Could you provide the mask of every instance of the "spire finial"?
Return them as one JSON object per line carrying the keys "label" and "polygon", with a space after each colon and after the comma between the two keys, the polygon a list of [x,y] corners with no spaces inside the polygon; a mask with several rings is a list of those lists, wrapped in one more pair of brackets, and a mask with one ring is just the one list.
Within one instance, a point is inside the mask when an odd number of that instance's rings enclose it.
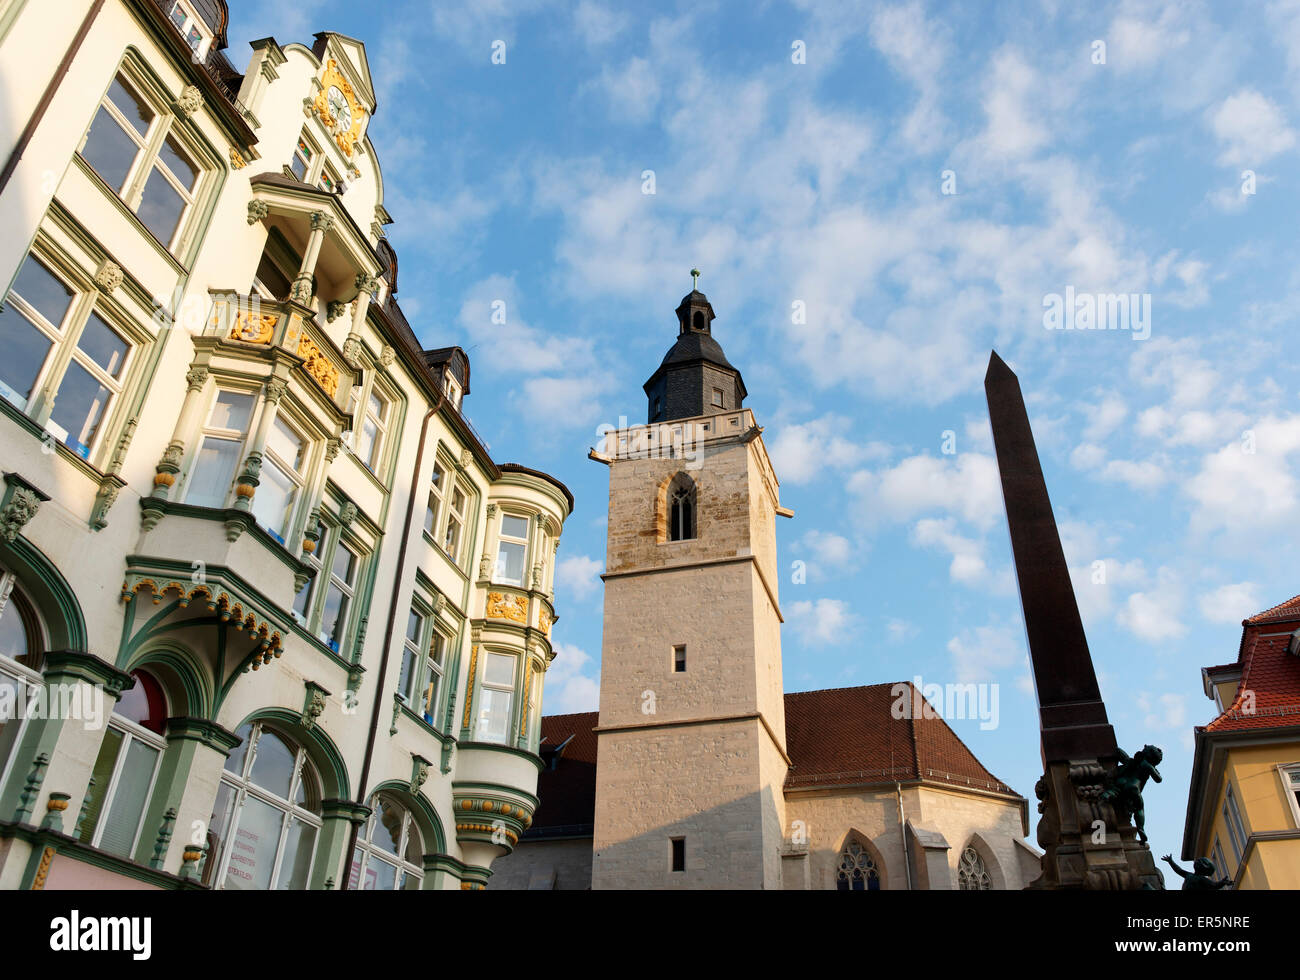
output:
{"label": "spire finial", "polygon": [[690,273],[692,277],[693,283],[693,291],[698,289],[698,280],[700,273],[697,268],[693,268]]}

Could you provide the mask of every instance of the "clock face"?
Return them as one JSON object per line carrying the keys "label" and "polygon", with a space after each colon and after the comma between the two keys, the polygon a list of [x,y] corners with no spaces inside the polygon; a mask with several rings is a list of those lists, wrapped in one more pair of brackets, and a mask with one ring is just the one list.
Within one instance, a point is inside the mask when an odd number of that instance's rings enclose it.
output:
{"label": "clock face", "polygon": [[352,112],[350,104],[341,90],[336,86],[331,86],[327,93],[327,100],[331,112],[339,122],[343,130],[351,126]]}

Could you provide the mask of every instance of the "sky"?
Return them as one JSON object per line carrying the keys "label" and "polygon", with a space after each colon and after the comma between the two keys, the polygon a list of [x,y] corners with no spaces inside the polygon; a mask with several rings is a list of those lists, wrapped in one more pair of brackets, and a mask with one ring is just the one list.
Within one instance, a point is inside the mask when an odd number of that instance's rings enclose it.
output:
{"label": "sky", "polygon": [[[1145,792],[1154,853],[1181,851],[1195,726],[1213,719],[1199,669],[1236,660],[1241,620],[1300,592],[1287,542],[1300,522],[1300,379],[1284,353],[1300,297],[1296,170],[1300,116],[1300,0],[1242,5],[1189,2],[1015,3],[668,2],[652,13],[601,0],[348,3],[326,0],[231,1],[230,58],[242,68],[251,39],[272,35],[283,45],[331,29],[365,40],[380,106],[368,131],[378,151],[401,271],[398,299],[425,346],[462,345],[473,365],[465,411],[497,460],[524,463],[556,475],[578,499],[558,552],[556,649],[543,703],[548,714],[597,708],[608,470],[586,456],[602,425],[645,421],[644,383],[676,337],[675,309],[695,268],[717,315],[712,332],[740,369],[793,520],[778,522],[786,691],[920,679],[922,684],[986,683],[999,715],[949,721],[992,773],[1030,799],[1040,770],[1035,702],[982,381],[993,347],[1019,374],[1109,717],[1122,747],[1162,746],[1164,783]],[[506,323],[492,323],[493,302],[505,302]],[[1126,296],[1127,310],[1095,297]]]}

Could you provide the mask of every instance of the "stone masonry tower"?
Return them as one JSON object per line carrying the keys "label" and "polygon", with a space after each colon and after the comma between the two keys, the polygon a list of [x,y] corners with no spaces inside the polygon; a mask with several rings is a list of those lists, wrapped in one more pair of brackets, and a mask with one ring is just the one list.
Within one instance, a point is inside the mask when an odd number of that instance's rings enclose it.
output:
{"label": "stone masonry tower", "polygon": [[779,505],[778,484],[752,412],[744,407],[745,384],[710,332],[714,311],[704,295],[694,289],[678,306],[678,339],[644,387],[649,400],[648,424],[611,430],[592,456],[610,467],[610,482],[592,883],[594,888],[780,888],[784,810],[783,785],[789,763],[785,743],[775,516],[793,516]]}

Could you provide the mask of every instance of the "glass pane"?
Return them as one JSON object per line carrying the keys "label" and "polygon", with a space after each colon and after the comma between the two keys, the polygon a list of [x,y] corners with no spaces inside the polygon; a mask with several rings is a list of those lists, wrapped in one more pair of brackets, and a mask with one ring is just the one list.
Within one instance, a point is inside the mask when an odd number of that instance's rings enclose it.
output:
{"label": "glass pane", "polygon": [[291,290],[291,279],[282,272],[268,255],[264,253],[259,263],[256,278],[274,297],[281,299],[287,298]]}
{"label": "glass pane", "polygon": [[442,491],[442,483],[444,475],[442,470],[439,466],[435,466],[432,477],[432,482],[435,488],[440,492]]}
{"label": "glass pane", "polygon": [[308,880],[317,833],[316,828],[295,817],[290,817],[290,825],[286,838],[284,854],[281,860],[281,868],[277,885],[279,890],[302,890],[307,888]]}
{"label": "glass pane", "polygon": [[335,554],[332,566],[332,574],[341,581],[351,585],[357,561],[356,556],[345,544],[340,543]]}
{"label": "glass pane", "polygon": [[522,583],[525,555],[525,545],[513,542],[501,541],[499,547],[496,574],[497,578],[507,582]]}
{"label": "glass pane", "polygon": [[111,377],[119,378],[130,345],[113,329],[109,326],[97,315],[92,312],[78,342],[78,348]]}
{"label": "glass pane", "polygon": [[144,811],[159,751],[137,739],[132,739],[127,749],[127,755],[115,787],[110,811],[98,847],[108,852],[129,857]]}
{"label": "glass pane", "polygon": [[251,510],[255,519],[282,543],[297,486],[273,459],[265,457],[261,471],[260,482],[252,502]]}
{"label": "glass pane", "polygon": [[140,135],[145,135],[154,116],[153,112],[134,92],[120,75],[115,78],[108,91],[108,98],[121,112]]}
{"label": "glass pane", "polygon": [[68,367],[58,390],[51,418],[55,425],[67,432],[65,440],[71,448],[84,458],[89,456],[91,444],[111,395],[110,391],[84,367],[74,361]]}
{"label": "glass pane", "polygon": [[33,392],[39,373],[52,346],[51,341],[10,304],[0,314],[0,344],[4,345],[5,355],[0,361],[0,394],[24,409]]}
{"label": "glass pane", "polygon": [[275,854],[282,825],[286,815],[281,811],[252,796],[247,796],[237,816],[238,825],[232,844],[223,888],[234,890],[256,890],[269,888],[274,868]]}
{"label": "glass pane", "polygon": [[173,4],[170,15],[171,21],[179,28],[183,29],[187,18],[185,11],[181,4],[178,2]]}
{"label": "glass pane", "polygon": [[314,579],[309,579],[297,593],[293,607],[302,617],[306,618],[308,614],[312,594],[314,590]]}
{"label": "glass pane", "polygon": [[283,419],[276,417],[267,441],[268,448],[275,452],[280,459],[295,471],[301,470],[304,447],[304,441]]}
{"label": "glass pane", "polygon": [[168,136],[159,152],[159,158],[165,164],[172,174],[186,190],[192,190],[198,176],[198,170],[191,160],[189,156],[176,141],[173,137]]}
{"label": "glass pane", "polygon": [[290,164],[292,172],[297,179],[301,181],[305,179],[307,163],[301,156],[296,154]]}
{"label": "glass pane", "polygon": [[418,645],[423,628],[424,616],[414,609],[409,612],[406,634],[407,638]]}
{"label": "glass pane", "polygon": [[225,429],[240,432],[246,432],[254,404],[253,394],[222,390],[218,392],[209,419],[209,425],[213,428]]}
{"label": "glass pane", "polygon": [[327,644],[336,652],[340,650],[347,618],[348,598],[336,585],[331,584],[327,594],[321,627],[320,639]]}
{"label": "glass pane", "polygon": [[110,782],[124,736],[118,729],[109,728],[106,732],[91,774],[95,784],[91,790],[90,801],[86,806],[86,816],[83,822],[80,838],[83,843],[91,843],[110,786]]}
{"label": "glass pane", "polygon": [[378,434],[378,429],[376,425],[371,419],[367,418],[363,423],[361,442],[363,447],[358,454],[371,468],[375,465],[379,446],[377,438]]}
{"label": "glass pane", "polygon": [[368,857],[364,879],[360,885],[360,890],[394,890],[396,884],[397,874],[396,866],[380,859],[373,854]]}
{"label": "glass pane", "polygon": [[419,831],[413,818],[407,821],[407,842],[404,854],[404,859],[418,868],[422,866],[424,852]]}
{"label": "glass pane", "polygon": [[140,148],[107,109],[101,106],[93,121],[81,154],[86,161],[114,192],[120,191]]}
{"label": "glass pane", "polygon": [[236,794],[234,788],[223,782],[219,786],[212,813],[205,835],[207,850],[204,861],[202,881],[210,886],[215,877],[214,870],[218,867],[221,857],[221,850],[227,838],[232,817]]}
{"label": "glass pane", "polygon": [[432,637],[430,644],[429,652],[431,660],[436,664],[441,665],[443,657],[445,642],[443,635],[435,630]]}
{"label": "glass pane", "polygon": [[239,460],[240,442],[208,436],[204,439],[191,476],[185,502],[196,506],[211,507],[224,507]]}
{"label": "glass pane", "polygon": [[454,515],[449,515],[443,543],[444,550],[451,556],[455,558],[457,554],[460,529],[460,524]]}
{"label": "glass pane", "polygon": [[437,499],[435,495],[430,493],[428,500],[424,522],[424,530],[431,535],[433,534],[436,521],[436,515]]}
{"label": "glass pane", "polygon": [[168,245],[175,233],[186,205],[185,201],[157,167],[150,172],[137,213],[140,220],[162,244]]}
{"label": "glass pane", "polygon": [[231,752],[224,766],[225,770],[234,774],[242,776],[244,760],[251,740],[253,727],[252,723],[247,723],[236,730],[235,734],[242,740]]}
{"label": "glass pane", "polygon": [[22,724],[23,715],[17,710],[21,699],[26,699],[26,685],[7,674],[0,673],[0,704],[13,706],[12,710],[0,712],[0,772],[2,772],[16,743]]}
{"label": "glass pane", "polygon": [[527,535],[528,521],[524,518],[506,515],[502,517],[501,535],[522,539],[526,539]]}
{"label": "glass pane", "polygon": [[483,692],[482,705],[477,735],[480,740],[498,743],[508,743],[512,703],[512,693],[485,689]]}
{"label": "glass pane", "polygon": [[152,677],[137,671],[131,674],[135,681],[134,686],[124,692],[113,709],[113,713],[137,724],[158,734],[163,734],[167,713],[165,696],[160,686]]}
{"label": "glass pane", "polygon": [[372,822],[371,841],[378,848],[389,854],[397,856],[405,812],[401,807],[380,796],[375,802],[375,811]]}
{"label": "glass pane", "polygon": [[440,676],[431,670],[429,674],[427,685],[423,696],[422,709],[424,720],[431,725],[438,726],[436,716],[438,705],[438,691]]}
{"label": "glass pane", "polygon": [[403,650],[403,656],[398,681],[398,692],[404,696],[409,696],[410,687],[412,682],[412,674],[417,660],[415,651],[407,644]]}
{"label": "glass pane", "polygon": [[61,325],[75,292],[37,260],[29,256],[25,262],[13,286],[13,291],[20,296],[53,326],[57,328]]}
{"label": "glass pane", "polygon": [[0,613],[0,654],[15,660],[29,652],[28,645],[27,628],[12,596]]}
{"label": "glass pane", "polygon": [[287,800],[294,769],[296,754],[282,739],[273,732],[263,729],[257,741],[256,754],[249,778],[252,783]]}
{"label": "glass pane", "polygon": [[458,487],[453,493],[452,506],[454,511],[458,514],[463,515],[464,513],[466,497]]}
{"label": "glass pane", "polygon": [[484,683],[504,686],[513,684],[516,657],[493,653],[488,653],[484,670]]}

